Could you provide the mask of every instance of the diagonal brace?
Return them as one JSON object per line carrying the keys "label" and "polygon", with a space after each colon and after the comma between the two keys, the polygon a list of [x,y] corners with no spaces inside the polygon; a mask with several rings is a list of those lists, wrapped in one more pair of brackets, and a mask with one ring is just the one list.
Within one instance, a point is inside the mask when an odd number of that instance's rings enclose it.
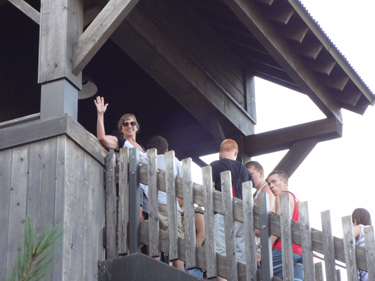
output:
{"label": "diagonal brace", "polygon": [[30,5],[28,3],[23,0],[7,0],[11,3],[17,8],[30,18],[39,25],[40,23],[40,13]]}

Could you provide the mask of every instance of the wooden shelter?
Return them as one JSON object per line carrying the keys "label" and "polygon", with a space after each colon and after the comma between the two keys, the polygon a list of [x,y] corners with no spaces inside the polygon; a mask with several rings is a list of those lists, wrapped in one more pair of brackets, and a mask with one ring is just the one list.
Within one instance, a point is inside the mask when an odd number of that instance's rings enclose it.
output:
{"label": "wooden shelter", "polygon": [[[94,273],[90,270],[98,259],[103,259],[104,251],[100,244],[103,234],[88,229],[87,220],[98,232],[104,225],[104,201],[103,180],[104,158],[107,152],[95,138],[96,112],[92,99],[77,100],[82,86],[82,76],[89,76],[110,105],[105,117],[106,131],[115,130],[117,121],[123,113],[133,112],[142,126],[137,142],[144,144],[151,135],[158,134],[166,137],[179,160],[190,157],[199,165],[205,164],[198,157],[217,151],[221,141],[226,138],[234,138],[240,146],[240,161],[245,161],[254,156],[286,149],[290,149],[276,167],[292,174],[318,142],[341,137],[343,124],[340,110],[345,109],[361,114],[374,102],[374,95],[298,0],[46,0],[0,0],[0,97],[0,187],[3,195],[0,199],[0,206],[6,206],[0,216],[0,221],[7,229],[0,233],[0,249],[9,254],[0,264],[0,272],[9,266],[14,256],[20,226],[26,215],[36,217],[39,225],[46,222],[63,224],[68,228],[64,235],[63,260],[54,271],[55,280],[93,280]],[[256,100],[254,77],[259,77],[307,95],[325,115],[325,119],[259,134],[253,133],[256,122]],[[95,249],[90,248],[86,241],[94,241]],[[81,186],[85,192],[78,191],[76,186]]]}

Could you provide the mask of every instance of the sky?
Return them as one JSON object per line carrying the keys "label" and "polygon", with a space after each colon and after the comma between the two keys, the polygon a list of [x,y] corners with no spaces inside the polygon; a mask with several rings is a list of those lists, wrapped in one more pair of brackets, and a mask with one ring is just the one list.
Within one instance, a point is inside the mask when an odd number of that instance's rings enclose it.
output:
{"label": "sky", "polygon": [[[343,134],[342,138],[319,143],[307,157],[290,179],[289,184],[290,190],[296,194],[300,201],[308,201],[311,227],[321,230],[321,211],[330,210],[334,237],[342,237],[342,227],[341,218],[350,215],[355,208],[361,207],[369,210],[375,221],[375,206],[374,202],[375,186],[374,170],[375,152],[375,109],[370,105],[363,116],[343,110]],[[375,91],[375,18],[373,14],[375,7],[375,0],[301,0],[309,12],[373,92]],[[257,124],[254,129],[256,133],[267,131],[325,118],[323,114],[307,96],[272,84],[260,79],[256,79]],[[266,176],[278,163],[287,151],[283,151],[252,158],[263,165]],[[342,280],[346,280],[346,272],[341,272]],[[209,163],[212,159],[203,158]]]}

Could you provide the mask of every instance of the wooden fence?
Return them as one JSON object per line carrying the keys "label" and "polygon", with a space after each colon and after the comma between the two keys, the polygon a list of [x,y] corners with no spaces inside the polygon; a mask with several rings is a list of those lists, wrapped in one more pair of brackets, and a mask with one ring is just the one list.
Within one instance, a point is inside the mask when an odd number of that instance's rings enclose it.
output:
{"label": "wooden fence", "polygon": [[[157,170],[156,149],[148,150],[148,163],[139,163],[138,150],[123,148],[120,152],[119,174],[117,179],[116,170],[116,156],[112,153],[108,155],[106,161],[106,238],[107,258],[111,258],[129,253],[137,252],[141,243],[149,246],[151,257],[159,256],[159,251],[166,252],[171,260],[179,259],[185,261],[187,269],[196,267],[205,270],[208,278],[213,278],[219,275],[230,280],[281,280],[273,276],[272,261],[271,234],[282,238],[282,252],[284,280],[294,280],[292,249],[292,242],[302,246],[303,254],[304,280],[309,281],[321,280],[340,281],[340,271],[336,270],[336,260],[346,265],[348,280],[357,280],[357,268],[368,271],[369,280],[375,280],[375,250],[374,227],[365,227],[366,248],[355,245],[351,216],[342,217],[344,239],[333,237],[329,211],[322,212],[322,232],[310,227],[307,202],[299,202],[300,222],[291,221],[289,207],[289,196],[281,196],[281,216],[269,211],[267,193],[261,193],[259,200],[259,208],[253,205],[251,182],[243,183],[243,200],[232,197],[231,176],[229,171],[221,174],[223,192],[214,191],[212,184],[211,166],[207,166],[202,169],[202,185],[192,182],[191,158],[182,160],[183,178],[175,176],[173,171],[174,163],[174,152],[170,151],[165,154],[165,171]],[[214,212],[225,215],[225,235],[227,258],[216,253],[214,247]],[[236,263],[235,244],[233,234],[234,220],[244,223],[246,252],[246,264]],[[205,222],[205,248],[195,245],[195,228],[194,203],[205,208],[204,216]],[[169,233],[159,230],[157,189],[167,192]],[[139,182],[148,184],[149,206],[149,220],[139,223]],[[184,199],[185,228],[185,239],[177,238],[176,196]],[[261,236],[262,270],[257,270],[254,227],[260,229]],[[323,266],[321,262],[314,264],[314,252],[324,256],[326,280],[323,275]],[[116,182],[119,182],[119,201],[116,200]]]}

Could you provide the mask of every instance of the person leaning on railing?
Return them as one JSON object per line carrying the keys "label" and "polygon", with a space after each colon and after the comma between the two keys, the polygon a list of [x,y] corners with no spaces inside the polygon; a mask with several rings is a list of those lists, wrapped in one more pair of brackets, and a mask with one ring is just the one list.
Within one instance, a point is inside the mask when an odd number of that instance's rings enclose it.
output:
{"label": "person leaning on railing", "polygon": [[[140,161],[146,163],[147,163],[147,155],[144,148],[136,142],[136,134],[139,129],[139,124],[133,114],[126,114],[121,117],[118,123],[118,127],[119,131],[115,131],[112,135],[106,135],[104,125],[104,114],[108,106],[108,102],[106,105],[104,102],[104,98],[99,96],[94,100],[97,110],[97,138],[106,148],[111,149],[118,150],[119,148],[126,147],[131,148],[136,147],[140,152]],[[142,192],[140,192],[140,220],[142,221],[148,217],[148,189],[147,185],[141,184],[140,185]]]}
{"label": "person leaning on railing", "polygon": [[[284,171],[276,170],[269,174],[266,180],[272,192],[275,196],[275,213],[279,214],[281,213],[280,198],[280,194],[285,192],[289,193],[290,199],[290,209],[293,221],[299,221],[299,214],[298,203],[299,201],[294,194],[288,191],[288,176]],[[279,237],[272,235],[271,238],[271,242],[273,246],[272,252],[273,260],[273,270],[274,276],[283,279],[282,258],[282,247],[281,240]],[[303,266],[302,261],[302,247],[299,245],[293,243],[292,246],[293,250],[294,270],[294,280],[298,281],[302,281],[304,278]],[[261,254],[258,254],[257,259],[259,268],[261,266]]]}

